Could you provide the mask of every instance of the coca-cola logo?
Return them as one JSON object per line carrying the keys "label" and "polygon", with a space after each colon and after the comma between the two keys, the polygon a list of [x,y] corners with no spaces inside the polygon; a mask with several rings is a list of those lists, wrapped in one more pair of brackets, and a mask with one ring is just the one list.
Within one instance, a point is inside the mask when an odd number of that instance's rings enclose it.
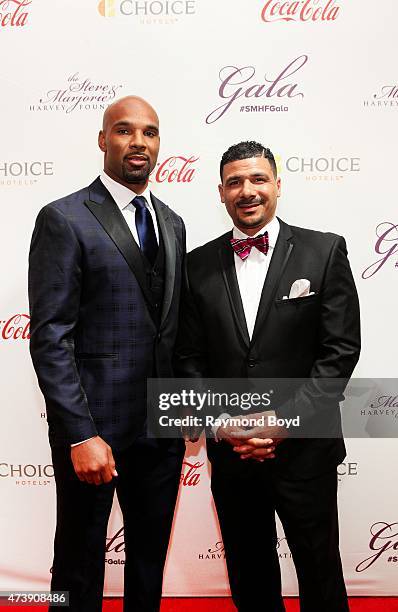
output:
{"label": "coca-cola logo", "polygon": [[30,329],[30,319],[29,315],[25,314],[15,314],[8,318],[0,320],[0,340],[30,340],[30,335],[29,333]]}
{"label": "coca-cola logo", "polygon": [[[387,562],[391,563],[392,562],[398,563],[398,522],[393,523],[381,522],[376,522],[370,528],[371,538],[369,544],[369,548],[373,553],[356,566],[356,571],[361,572],[368,569],[379,560],[383,559]],[[391,552],[395,552],[397,554],[391,554]]]}
{"label": "coca-cola logo", "polygon": [[296,98],[302,99],[304,95],[299,89],[296,74],[304,67],[308,60],[308,55],[302,55],[291,61],[284,69],[275,71],[275,77],[266,72],[263,78],[264,83],[255,83],[256,70],[254,66],[224,66],[219,73],[219,78],[221,82],[218,92],[220,98],[227,101],[218,106],[207,115],[206,124],[212,124],[224,116],[226,112],[230,110],[236,101],[240,98],[240,112],[271,112],[271,106],[275,112],[278,108],[288,110],[288,107],[263,104],[247,105],[243,103],[250,98],[264,98],[268,99],[275,98],[279,100],[283,98],[289,100]]}
{"label": "coca-cola logo", "polygon": [[191,183],[195,176],[197,169],[194,164],[199,160],[199,157],[190,156],[188,157],[180,155],[167,157],[164,161],[158,163],[156,167],[151,174],[150,181],[160,183]]}
{"label": "coca-cola logo", "polygon": [[200,481],[200,470],[203,466],[205,462],[198,462],[192,463],[185,460],[182,465],[182,472],[180,478],[180,484],[185,487],[194,487],[198,485]]}
{"label": "coca-cola logo", "polygon": [[313,0],[289,1],[267,0],[262,10],[261,18],[264,22],[287,21],[299,21],[304,22],[313,21],[335,21],[339,15],[340,7],[335,0]]}
{"label": "coca-cola logo", "polygon": [[32,4],[32,0],[0,0],[0,27],[22,27],[26,25],[28,19],[30,6]]}
{"label": "coca-cola logo", "polygon": [[35,112],[61,112],[70,113],[74,111],[97,110],[105,110],[112,102],[116,97],[116,93],[124,86],[120,84],[112,84],[101,82],[96,82],[87,77],[81,77],[78,72],[68,77],[66,85],[59,88],[49,89],[39,100],[38,104],[30,104],[29,110]]}
{"label": "coca-cola logo", "polygon": [[372,98],[364,100],[364,106],[369,107],[381,109],[390,108],[396,108],[398,105],[398,85],[394,84],[388,84],[382,86],[377,92],[373,94]]}
{"label": "coca-cola logo", "polygon": [[376,240],[374,248],[375,252],[377,255],[377,259],[366,268],[362,273],[362,279],[368,279],[374,276],[389,261],[394,261],[393,265],[398,269],[398,257],[396,257],[398,253],[398,225],[391,222],[381,222],[376,228]]}

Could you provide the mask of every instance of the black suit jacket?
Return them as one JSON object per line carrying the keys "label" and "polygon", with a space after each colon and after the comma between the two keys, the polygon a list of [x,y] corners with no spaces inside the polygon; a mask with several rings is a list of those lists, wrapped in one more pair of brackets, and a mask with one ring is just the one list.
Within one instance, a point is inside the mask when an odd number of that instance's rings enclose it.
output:
{"label": "black suit jacket", "polygon": [[[357,293],[347,257],[345,241],[339,236],[290,226],[280,220],[280,231],[263,289],[252,339],[249,339],[235,268],[233,251],[230,244],[231,231],[190,253],[187,259],[186,288],[183,303],[177,353],[177,372],[179,376],[227,378],[270,378],[309,379],[307,383],[300,384],[292,397],[276,409],[280,416],[300,416],[305,420],[316,419],[325,406],[324,391],[317,383],[322,379],[336,378],[343,381],[349,378],[359,357],[360,345],[359,308]],[[340,425],[338,403],[342,396],[335,392],[331,403],[325,402],[328,413],[321,416],[329,419],[332,407],[331,434],[336,439],[288,439],[279,447],[275,467],[288,476],[296,478],[308,478],[336,466],[345,456],[344,441],[338,438]],[[293,299],[284,299],[294,281],[301,278],[309,279],[314,295]],[[207,442],[210,458],[224,451],[224,445]]]}
{"label": "black suit jacket", "polygon": [[46,403],[51,445],[68,445],[96,435],[102,436],[113,448],[121,449],[129,445],[142,430],[146,416],[146,378],[154,374],[164,377],[172,376],[172,355],[176,336],[182,272],[185,249],[185,228],[182,220],[160,200],[152,196],[165,253],[164,299],[162,304],[156,304],[149,288],[143,257],[118,207],[98,177],[90,186],[46,206],[39,213],[32,238],[29,263],[29,295],[31,314],[31,356]]}

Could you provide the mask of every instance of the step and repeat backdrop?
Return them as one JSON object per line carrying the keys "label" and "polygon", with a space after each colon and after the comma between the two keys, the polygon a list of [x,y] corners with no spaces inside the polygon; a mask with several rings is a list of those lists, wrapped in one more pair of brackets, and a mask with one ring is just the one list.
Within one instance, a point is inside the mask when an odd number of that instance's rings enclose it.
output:
{"label": "step and repeat backdrop", "polygon": [[[226,231],[231,226],[217,192],[219,158],[231,144],[251,138],[274,150],[282,182],[279,216],[291,224],[345,235],[361,303],[363,351],[354,376],[392,378],[397,375],[398,231],[396,146],[398,107],[398,79],[395,48],[398,5],[394,0],[373,3],[360,0],[216,0],[0,0],[0,96],[1,299],[0,326],[1,399],[0,458],[1,517],[0,589],[48,589],[55,518],[55,488],[47,437],[45,407],[30,360],[28,348],[27,254],[35,218],[43,205],[90,183],[100,173],[102,158],[96,142],[103,112],[116,98],[132,93],[146,98],[158,111],[161,123],[161,151],[150,181],[153,192],[170,205],[185,219],[190,250]],[[396,487],[397,444],[395,439],[350,439],[346,461],[339,467],[341,543],[345,574],[350,595],[398,595],[398,493]],[[209,468],[203,443],[188,445],[164,584],[164,595],[224,595],[228,593],[223,545],[209,488]],[[124,539],[120,509],[116,501],[109,526],[106,559],[106,595],[122,594]],[[286,595],[296,594],[297,585],[289,548],[280,527],[278,548]],[[378,401],[369,400],[369,412],[387,423],[398,415],[398,395]],[[256,545],[255,533],[248,528],[247,553]],[[250,515],[241,518],[250,526]]]}

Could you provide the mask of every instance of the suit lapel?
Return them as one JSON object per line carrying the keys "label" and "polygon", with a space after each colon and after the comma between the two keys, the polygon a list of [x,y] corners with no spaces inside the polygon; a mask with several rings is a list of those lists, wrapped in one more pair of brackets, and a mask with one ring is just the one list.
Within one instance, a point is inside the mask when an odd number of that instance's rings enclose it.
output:
{"label": "suit lapel", "polygon": [[268,315],[281,279],[294,246],[292,240],[292,233],[289,226],[279,219],[280,227],[279,234],[271,260],[263,288],[257,313],[252,339],[252,345],[254,344],[264,326],[266,319]]}
{"label": "suit lapel", "polygon": [[165,279],[163,305],[161,319],[161,328],[166,319],[171,305],[174,290],[176,266],[176,248],[174,228],[168,212],[168,208],[159,200],[151,194],[152,203],[155,209],[160,233],[161,233],[163,240],[165,252]]}
{"label": "suit lapel", "polygon": [[232,311],[238,328],[245,344],[249,347],[250,341],[249,335],[238,283],[234,260],[234,254],[229,241],[232,235],[232,232],[229,233],[222,237],[222,243],[218,252],[221,269]]}
{"label": "suit lapel", "polygon": [[148,288],[143,258],[140,249],[136,243],[122,214],[119,208],[98,177],[89,187],[89,199],[84,202],[87,207],[96,218],[112,240],[126,261],[135,276],[148,304],[153,305],[153,298]]}

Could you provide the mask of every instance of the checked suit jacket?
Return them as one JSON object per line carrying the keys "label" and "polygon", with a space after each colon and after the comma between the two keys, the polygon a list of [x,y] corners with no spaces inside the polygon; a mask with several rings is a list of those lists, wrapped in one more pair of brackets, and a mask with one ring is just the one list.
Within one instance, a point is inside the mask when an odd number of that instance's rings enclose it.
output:
{"label": "checked suit jacket", "polygon": [[143,430],[146,418],[146,385],[148,376],[172,377],[171,358],[176,337],[182,270],[185,248],[185,229],[182,219],[157,198],[152,196],[164,252],[165,266],[163,303],[155,303],[148,281],[148,268],[121,212],[98,177],[91,185],[44,207],[39,213],[32,238],[29,261],[29,297],[31,313],[31,356],[46,403],[50,442],[54,446],[69,445],[99,434],[113,448],[120,450],[127,447]]}
{"label": "checked suit jacket", "polygon": [[[187,267],[176,360],[177,375],[181,377],[290,379],[299,383],[281,405],[273,405],[279,417],[294,418],[298,415],[305,421],[318,424],[324,431],[330,426],[330,438],[316,439],[288,439],[282,444],[272,465],[284,475],[294,479],[310,478],[335,467],[345,456],[344,442],[342,438],[339,405],[344,388],[358,360],[360,349],[360,323],[358,298],[348,259],[345,241],[341,236],[290,226],[280,220],[280,230],[263,288],[252,338],[249,337],[235,269],[234,256],[230,241],[233,232],[227,233],[188,254]],[[296,279],[309,279],[313,295],[294,299],[284,299]],[[232,451],[223,444],[208,440],[207,444],[210,460]],[[333,394],[327,394],[331,386],[321,383],[327,379],[332,382]]]}

